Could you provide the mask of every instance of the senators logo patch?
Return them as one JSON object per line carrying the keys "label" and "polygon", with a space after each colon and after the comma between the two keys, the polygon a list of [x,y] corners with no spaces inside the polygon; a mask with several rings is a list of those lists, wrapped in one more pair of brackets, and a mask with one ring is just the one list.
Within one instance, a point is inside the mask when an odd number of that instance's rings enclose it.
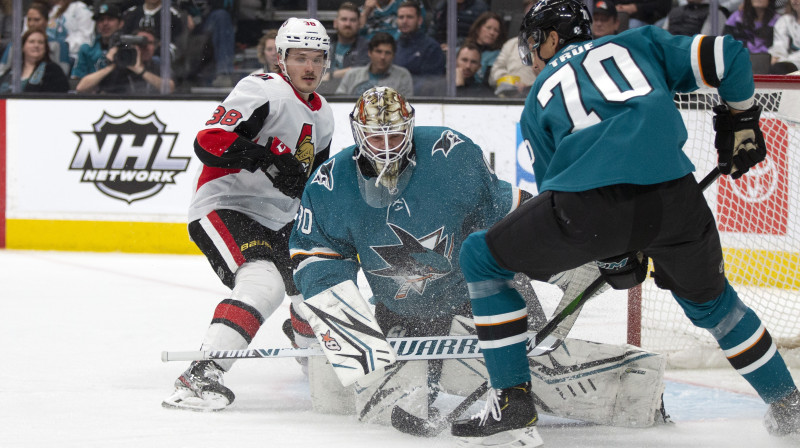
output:
{"label": "senators logo patch", "polygon": [[171,155],[178,133],[166,132],[166,126],[154,113],[144,117],[137,116],[130,111],[121,116],[113,116],[104,112],[100,119],[93,124],[91,131],[75,131],[80,140],[69,169],[78,171],[82,171],[81,182],[92,183],[103,193],[110,197],[131,203],[135,201],[152,197],[163,189],[165,185],[175,183],[175,176],[187,170],[191,157],[175,157]]}
{"label": "senators logo patch", "polygon": [[448,130],[443,132],[439,140],[436,141],[433,146],[432,155],[439,151],[443,152],[444,156],[447,157],[452,149],[457,145],[465,141],[450,130]]}
{"label": "senators logo patch", "polygon": [[332,192],[334,184],[333,173],[332,175],[335,162],[335,159],[331,158],[320,166],[311,182],[313,184],[319,184]]}
{"label": "senators logo patch", "polygon": [[310,176],[315,156],[315,147],[312,141],[312,125],[307,123],[303,125],[296,147],[295,156],[299,161],[305,165],[307,171],[305,176]]}

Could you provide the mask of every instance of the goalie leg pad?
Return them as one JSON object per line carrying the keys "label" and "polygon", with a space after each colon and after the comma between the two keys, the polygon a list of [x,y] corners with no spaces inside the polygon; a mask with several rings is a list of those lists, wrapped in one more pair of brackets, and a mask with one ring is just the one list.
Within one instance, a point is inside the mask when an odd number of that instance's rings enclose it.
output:
{"label": "goalie leg pad", "polygon": [[656,414],[661,411],[661,397],[664,389],[663,376],[666,360],[663,355],[645,351],[629,345],[610,345],[567,338],[561,347],[549,355],[530,359],[533,392],[538,398],[537,406],[543,413],[605,425],[632,427],[648,427],[654,423]]}
{"label": "goalie leg pad", "polygon": [[308,357],[308,373],[310,393],[312,404],[312,409],[316,412],[327,414],[351,415],[355,413],[356,408],[355,397],[355,390],[353,385],[347,386],[342,386],[333,368],[325,357]]}
{"label": "goalie leg pad", "polygon": [[355,399],[357,416],[361,422],[391,425],[392,410],[396,405],[415,417],[427,420],[429,407],[428,402],[429,392],[427,376],[428,363],[419,361],[397,363],[386,369],[380,380],[366,386],[361,386],[360,381],[355,384]]}
{"label": "goalie leg pad", "polygon": [[[347,386],[358,380],[367,381],[366,376],[393,364],[396,360],[396,355],[386,339],[370,309],[353,281],[349,280],[332,287],[308,299],[297,308],[307,319],[327,358],[333,367],[342,385]],[[368,377],[377,380],[380,376],[379,372]]]}

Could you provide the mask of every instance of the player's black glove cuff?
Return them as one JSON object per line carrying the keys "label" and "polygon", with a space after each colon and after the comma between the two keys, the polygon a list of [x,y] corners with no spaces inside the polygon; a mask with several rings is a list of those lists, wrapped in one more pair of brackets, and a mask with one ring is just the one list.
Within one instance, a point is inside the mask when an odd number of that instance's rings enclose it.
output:
{"label": "player's black glove cuff", "polygon": [[765,159],[766,155],[766,145],[759,124],[761,106],[755,105],[749,109],[734,115],[726,105],[718,105],[713,108],[714,115],[715,144],[718,154],[718,168],[722,174],[731,175],[732,179],[737,179],[746,173],[749,169]]}
{"label": "player's black glove cuff", "polygon": [[307,166],[296,159],[290,148],[285,145],[276,137],[271,137],[265,145],[267,149],[265,158],[260,167],[270,179],[275,187],[284,194],[290,197],[295,198],[300,197],[303,191],[307,177]]}

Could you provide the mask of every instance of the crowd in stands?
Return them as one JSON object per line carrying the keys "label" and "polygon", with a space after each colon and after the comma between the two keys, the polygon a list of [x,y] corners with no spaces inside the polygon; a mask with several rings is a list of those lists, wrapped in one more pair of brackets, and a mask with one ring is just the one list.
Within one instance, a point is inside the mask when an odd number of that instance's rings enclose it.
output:
{"label": "crowd in stands", "polygon": [[[161,37],[162,0],[23,0],[21,89],[25,92],[65,92],[111,94],[175,92],[185,93],[211,88],[223,94],[245,75],[278,71],[274,37],[281,22],[273,11],[291,11],[298,6],[287,0],[174,0],[169,7],[169,42]],[[516,28],[535,0],[457,0],[455,42],[447,41],[447,0],[368,0],[320,2],[320,7],[330,9],[331,65],[319,90],[322,94],[356,96],[375,85],[390,85],[406,96],[444,96],[448,81],[447,52],[454,49],[456,96],[486,98],[524,98],[534,80],[533,71],[518,60]],[[587,0],[594,19],[593,32],[596,39],[643,25],[657,25],[676,35],[727,34],[747,44],[756,73],[784,74],[797,72],[800,61],[800,0],[718,0],[712,14],[710,0]],[[11,0],[0,0],[0,41],[5,45],[0,62],[0,93],[10,93],[13,55]],[[170,81],[161,80],[161,44],[168,45]]]}

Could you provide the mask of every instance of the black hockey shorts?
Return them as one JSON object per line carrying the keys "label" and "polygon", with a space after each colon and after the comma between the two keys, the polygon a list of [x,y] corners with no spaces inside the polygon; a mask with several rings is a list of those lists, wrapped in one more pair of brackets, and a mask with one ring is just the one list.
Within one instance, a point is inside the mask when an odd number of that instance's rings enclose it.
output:
{"label": "black hockey shorts", "polygon": [[213,212],[202,219],[191,222],[188,227],[191,238],[208,259],[214,271],[228,288],[233,289],[236,269],[247,261],[268,260],[274,263],[282,276],[287,294],[295,295],[300,293],[294,284],[292,264],[289,255],[288,242],[294,222],[290,223],[277,231],[267,228],[238,211],[221,209]]}
{"label": "black hockey shorts", "polygon": [[654,185],[619,184],[581,192],[545,192],[532,199],[494,225],[486,234],[488,247],[500,266],[515,272],[522,272],[535,279],[545,281],[553,274],[579,266],[590,261],[612,257],[640,249],[653,260],[655,281],[659,287],[670,290],[680,297],[700,303],[712,300],[722,293],[725,283],[720,239],[713,216],[692,174],[679,179]]}

